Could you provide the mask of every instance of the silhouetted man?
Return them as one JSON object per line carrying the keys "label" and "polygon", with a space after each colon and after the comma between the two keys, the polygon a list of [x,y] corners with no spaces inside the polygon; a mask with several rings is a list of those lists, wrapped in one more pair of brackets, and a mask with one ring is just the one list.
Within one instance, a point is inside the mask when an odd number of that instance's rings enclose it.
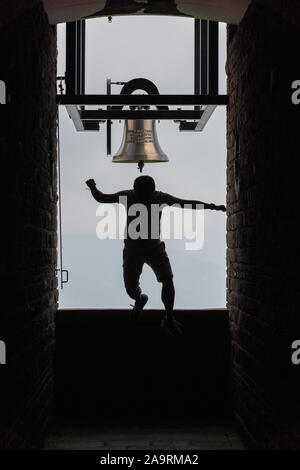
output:
{"label": "silhouetted man", "polygon": [[[140,316],[143,309],[148,300],[148,296],[142,293],[139,282],[144,262],[153,269],[158,281],[162,283],[161,299],[165,307],[166,314],[162,322],[161,326],[172,335],[182,334],[181,325],[174,319],[173,312],[175,293],[173,281],[173,275],[169,259],[165,249],[165,243],[160,240],[160,222],[162,209],[159,213],[158,219],[156,223],[151,216],[151,208],[155,205],[171,206],[175,204],[183,207],[189,203],[190,208],[197,209],[197,205],[202,204],[202,208],[226,211],[225,206],[218,206],[195,200],[187,200],[178,198],[166,193],[155,190],[155,182],[151,176],[141,176],[135,179],[133,190],[126,190],[107,195],[97,189],[95,181],[91,179],[86,181],[95,200],[101,203],[118,203],[126,200],[127,219],[123,253],[123,272],[125,287],[128,294],[135,302],[132,312],[132,319],[137,320]],[[141,204],[148,209],[143,231],[140,226],[139,232],[144,234],[134,238],[130,233],[130,224],[136,217],[136,211],[130,211],[134,204]]]}

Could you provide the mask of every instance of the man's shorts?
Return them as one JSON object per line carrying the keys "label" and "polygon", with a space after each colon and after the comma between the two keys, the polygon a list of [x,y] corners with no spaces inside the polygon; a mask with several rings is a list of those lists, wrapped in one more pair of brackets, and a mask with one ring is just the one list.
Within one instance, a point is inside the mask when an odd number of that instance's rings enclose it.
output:
{"label": "man's shorts", "polygon": [[167,278],[173,277],[173,275],[169,259],[165,249],[165,243],[161,241],[159,243],[149,246],[130,246],[126,245],[123,250],[123,272],[125,285],[133,285],[138,284],[144,263],[148,264],[153,270],[158,281],[161,282]]}

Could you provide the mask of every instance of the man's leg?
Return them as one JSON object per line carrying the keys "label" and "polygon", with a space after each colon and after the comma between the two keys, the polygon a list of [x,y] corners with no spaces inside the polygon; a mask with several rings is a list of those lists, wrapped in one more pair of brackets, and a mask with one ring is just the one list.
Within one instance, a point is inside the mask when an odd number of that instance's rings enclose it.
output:
{"label": "man's leg", "polygon": [[146,261],[155,272],[158,282],[162,282],[162,290],[161,295],[162,301],[165,307],[166,314],[161,324],[161,325],[167,332],[173,336],[177,336],[182,334],[181,325],[175,319],[173,315],[173,311],[175,295],[175,290],[173,282],[173,275],[169,259],[165,249],[165,243],[161,242],[159,246],[153,249],[147,258]]}
{"label": "man's leg", "polygon": [[143,261],[140,257],[135,254],[133,250],[129,250],[124,247],[123,256],[123,275],[125,287],[127,293],[131,298],[135,300],[135,304],[132,311],[131,316],[131,320],[138,320],[139,317],[144,307],[148,300],[148,296],[142,293],[139,283],[139,279],[141,274],[143,265]]}
{"label": "man's leg", "polygon": [[172,277],[162,279],[162,292],[161,296],[165,307],[166,315],[161,324],[162,328],[168,331],[167,332],[173,336],[178,336],[182,334],[182,325],[174,318],[173,314],[173,310],[175,294],[175,290],[173,281]]}
{"label": "man's leg", "polygon": [[142,292],[140,286],[135,284],[128,283],[127,284],[125,280],[125,287],[126,291],[129,296],[130,297],[136,301],[139,300]]}
{"label": "man's leg", "polygon": [[135,258],[133,252],[127,248],[124,247],[123,252],[123,276],[125,288],[127,293],[132,299],[137,300],[140,298],[141,293],[141,289],[139,284],[139,280],[142,270],[142,264],[136,255]]}
{"label": "man's leg", "polygon": [[175,295],[175,290],[172,276],[168,278],[162,280],[162,288],[161,295],[162,301],[165,307],[166,313],[167,318],[171,318],[173,315],[173,311]]}

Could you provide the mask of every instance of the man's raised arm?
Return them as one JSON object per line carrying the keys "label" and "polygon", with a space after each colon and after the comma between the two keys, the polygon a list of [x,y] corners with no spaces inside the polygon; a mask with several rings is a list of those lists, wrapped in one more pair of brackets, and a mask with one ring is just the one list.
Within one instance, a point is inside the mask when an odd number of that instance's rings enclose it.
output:
{"label": "man's raised arm", "polygon": [[216,205],[212,203],[207,203],[197,200],[190,200],[178,198],[169,194],[165,193],[161,193],[161,203],[164,203],[168,205],[172,205],[176,204],[183,208],[184,208],[185,205],[193,206],[190,208],[195,209],[199,208],[199,205],[203,205],[203,209],[208,209],[222,211],[226,212],[226,207],[223,205]]}
{"label": "man's raised arm", "polygon": [[115,203],[119,202],[119,197],[127,192],[125,191],[121,191],[116,193],[108,194],[103,193],[96,188],[96,184],[94,180],[90,179],[86,181],[87,186],[90,188],[92,195],[97,202],[104,203]]}

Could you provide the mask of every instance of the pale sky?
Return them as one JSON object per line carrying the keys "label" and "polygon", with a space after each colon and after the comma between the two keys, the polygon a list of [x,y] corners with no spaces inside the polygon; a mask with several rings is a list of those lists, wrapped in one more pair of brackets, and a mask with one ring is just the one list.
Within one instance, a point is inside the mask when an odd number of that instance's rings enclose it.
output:
{"label": "pale sky", "polygon": [[[96,235],[96,226],[99,219],[96,215],[98,204],[85,187],[85,179],[94,178],[100,190],[107,193],[132,188],[134,179],[140,175],[135,164],[111,164],[111,158],[106,157],[106,138],[105,125],[101,125],[101,132],[77,132],[65,109],[60,107],[60,128],[62,196],[63,248],[64,269],[69,269],[69,282],[60,293],[59,308],[128,308],[131,301],[124,288],[122,274],[122,240],[99,240]],[[162,94],[193,93],[193,33],[193,18],[126,16],[113,18],[112,23],[108,23],[107,18],[88,20],[86,24],[87,30],[86,53],[86,93],[106,93],[106,77],[115,81],[127,81],[141,76],[154,82]],[[146,164],[142,173],[151,175],[155,180],[157,189],[184,198],[192,198],[225,205],[226,177],[226,108],[219,105],[202,132],[179,132],[178,125],[172,121],[162,121],[156,125],[160,146],[169,158],[169,163]],[[176,291],[175,308],[214,308],[225,307],[226,267],[226,215],[221,212],[205,210],[204,215],[204,248],[197,251],[185,251],[185,240],[166,240],[166,247],[172,266]],[[144,266],[140,287],[149,295],[148,308],[161,308],[160,292],[161,286],[148,266]],[[226,45],[226,24],[220,24],[220,74],[219,93],[226,93],[225,57]],[[65,25],[58,25],[58,76],[65,73],[64,57]],[[112,128],[112,153],[116,152],[120,146],[124,124],[114,120]],[[121,86],[113,86],[112,93],[120,93]]]}

